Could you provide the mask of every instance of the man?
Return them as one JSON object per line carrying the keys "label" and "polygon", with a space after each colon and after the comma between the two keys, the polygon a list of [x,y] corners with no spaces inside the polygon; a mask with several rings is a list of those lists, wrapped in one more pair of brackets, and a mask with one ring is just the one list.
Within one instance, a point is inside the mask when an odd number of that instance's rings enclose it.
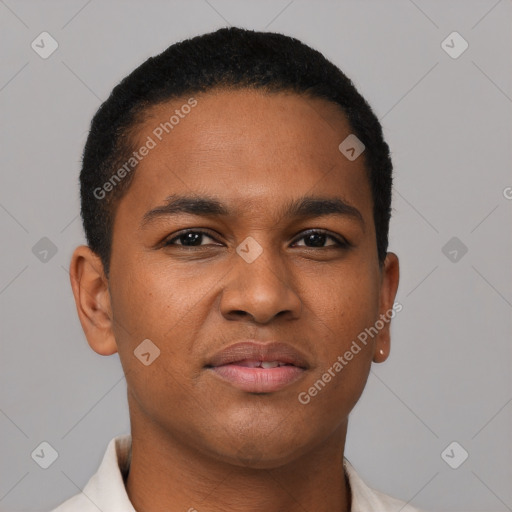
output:
{"label": "man", "polygon": [[397,255],[387,251],[393,165],[377,118],[346,76],[320,54],[289,36],[230,28],[184,41],[147,60],[116,87],[93,119],[84,153],[81,177],[82,218],[88,245],[76,248],[70,266],[71,282],[81,324],[91,348],[103,356],[118,352],[126,377],[132,434],[112,439],[99,470],[82,492],[55,510],[59,511],[291,511],[414,511],[413,507],[367,487],[344,456],[348,417],[364,389],[372,362],[384,362],[390,352],[390,320],[401,305],[394,303],[400,275]]}

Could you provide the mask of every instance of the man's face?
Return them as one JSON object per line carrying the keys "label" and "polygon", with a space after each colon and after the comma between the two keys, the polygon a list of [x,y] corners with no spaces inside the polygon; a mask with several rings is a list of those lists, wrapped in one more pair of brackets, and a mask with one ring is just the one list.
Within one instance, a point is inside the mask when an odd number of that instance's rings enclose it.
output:
{"label": "man's face", "polygon": [[[328,382],[305,404],[299,400],[350,348],[354,339],[391,307],[398,280],[378,265],[371,196],[363,155],[350,162],[337,147],[352,132],[342,113],[330,103],[297,95],[244,90],[211,92],[194,96],[198,104],[158,141],[154,130],[186,102],[187,98],[156,106],[137,134],[141,146],[149,135],[157,144],[139,163],[132,184],[120,202],[115,218],[109,286],[116,344],[127,379],[132,426],[168,432],[168,438],[223,461],[272,468],[310,451],[346,427],[348,415],[362,393],[373,357],[383,347],[387,356],[387,327],[367,344]],[[227,211],[223,215],[209,211],[161,213],[144,214],[165,204],[169,196],[214,199]],[[341,213],[322,206],[289,215],[286,208],[306,197],[321,200],[339,200],[349,206]],[[161,355],[146,367],[133,353],[146,338],[159,348]],[[253,367],[266,358],[288,365],[275,368]],[[251,343],[220,353],[231,345],[247,341]],[[266,353],[268,344],[278,342],[276,352]]]}

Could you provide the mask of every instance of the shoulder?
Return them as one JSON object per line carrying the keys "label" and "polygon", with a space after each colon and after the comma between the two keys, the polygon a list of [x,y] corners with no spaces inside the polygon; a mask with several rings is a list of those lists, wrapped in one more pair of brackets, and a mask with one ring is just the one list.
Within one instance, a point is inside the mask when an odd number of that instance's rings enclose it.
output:
{"label": "shoulder", "polygon": [[349,480],[352,498],[352,503],[351,512],[424,512],[403,501],[390,496],[371,488],[363,481],[349,461],[345,458],[344,463],[345,470]]}
{"label": "shoulder", "polygon": [[50,512],[75,512],[79,511],[86,512],[97,512],[98,510],[97,506],[87,499],[83,493],[74,496],[70,498],[54,509]]}
{"label": "shoulder", "polygon": [[124,473],[129,463],[129,459],[131,443],[131,436],[127,434],[113,438],[109,443],[97,472],[90,478],[83,491],[73,496],[50,512],[96,512],[100,510],[120,512],[135,512],[127,496],[124,484]]}

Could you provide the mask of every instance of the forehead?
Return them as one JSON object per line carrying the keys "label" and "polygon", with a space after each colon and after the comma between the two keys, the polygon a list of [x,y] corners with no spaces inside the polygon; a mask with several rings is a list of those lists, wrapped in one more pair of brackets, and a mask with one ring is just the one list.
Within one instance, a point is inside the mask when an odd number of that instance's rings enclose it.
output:
{"label": "forehead", "polygon": [[351,132],[350,126],[339,107],[324,100],[291,93],[270,93],[258,90],[244,89],[240,90],[218,90],[185,97],[151,107],[137,131],[137,148],[147,145],[152,147],[138,164],[132,184],[120,203],[118,213],[124,209],[140,216],[172,194],[181,193],[221,197],[226,204],[241,213],[246,209],[268,211],[280,207],[280,200],[288,201],[300,195],[328,195],[341,197],[353,203],[363,203],[369,199],[369,188],[363,155],[354,161],[349,161],[339,150],[338,146]]}

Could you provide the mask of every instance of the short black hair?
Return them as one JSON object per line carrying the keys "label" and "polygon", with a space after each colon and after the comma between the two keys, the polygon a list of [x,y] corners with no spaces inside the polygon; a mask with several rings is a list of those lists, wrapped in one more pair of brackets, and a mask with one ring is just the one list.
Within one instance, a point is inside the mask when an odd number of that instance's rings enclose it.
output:
{"label": "short black hair", "polygon": [[100,107],[93,117],[83,154],[80,177],[81,215],[88,245],[101,259],[105,273],[108,278],[114,221],[118,203],[128,188],[135,171],[128,173],[106,193],[103,187],[128,160],[135,149],[137,130],[149,108],[173,99],[218,88],[237,89],[249,88],[272,92],[292,92],[326,100],[341,107],[353,132],[365,146],[364,159],[372,194],[374,220],[379,263],[383,262],[387,252],[389,224],[391,213],[392,165],[388,144],[384,141],[381,124],[370,106],[346,75],[320,53],[294,38],[277,33],[256,31],[230,27],[191,38],[172,45],[155,57],[150,57],[114,87],[109,97]]}

